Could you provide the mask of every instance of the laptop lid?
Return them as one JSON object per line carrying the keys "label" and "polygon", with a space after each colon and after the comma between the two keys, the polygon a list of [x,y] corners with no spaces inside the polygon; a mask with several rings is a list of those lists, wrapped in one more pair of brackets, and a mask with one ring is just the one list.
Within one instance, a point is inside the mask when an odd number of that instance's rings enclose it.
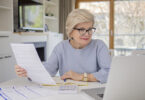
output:
{"label": "laptop lid", "polygon": [[112,61],[110,74],[109,75],[108,81],[105,92],[103,100],[145,100],[145,56],[123,56],[119,57],[114,57]]}

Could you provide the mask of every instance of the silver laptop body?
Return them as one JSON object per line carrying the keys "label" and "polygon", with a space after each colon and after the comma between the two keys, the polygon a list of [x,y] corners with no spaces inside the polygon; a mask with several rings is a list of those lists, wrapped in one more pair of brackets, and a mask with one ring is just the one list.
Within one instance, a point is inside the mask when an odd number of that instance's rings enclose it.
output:
{"label": "silver laptop body", "polygon": [[109,75],[108,82],[106,87],[104,96],[103,100],[145,100],[145,56],[123,56],[121,57],[114,57],[112,61],[110,74]]}

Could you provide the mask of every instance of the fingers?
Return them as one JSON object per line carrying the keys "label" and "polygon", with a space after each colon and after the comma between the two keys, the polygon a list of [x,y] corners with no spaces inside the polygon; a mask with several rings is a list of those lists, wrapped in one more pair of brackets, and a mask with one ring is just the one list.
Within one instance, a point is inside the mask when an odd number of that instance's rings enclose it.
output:
{"label": "fingers", "polygon": [[82,75],[78,73],[74,72],[70,70],[70,71],[67,72],[62,76],[61,77],[62,80],[67,79],[68,79],[68,78],[73,80],[78,81],[82,80]]}
{"label": "fingers", "polygon": [[72,79],[72,74],[73,70],[72,72],[71,70],[67,72],[62,76],[61,77],[62,80],[66,79],[70,78],[68,79]]}
{"label": "fingers", "polygon": [[15,68],[22,68],[18,65],[15,65]]}
{"label": "fingers", "polygon": [[19,67],[21,66],[15,65],[15,70],[20,70],[24,68]]}
{"label": "fingers", "polygon": [[23,73],[27,71],[23,68],[17,68],[16,67],[15,72],[19,72]]}
{"label": "fingers", "polygon": [[17,65],[15,65],[15,71],[27,71],[25,69]]}
{"label": "fingers", "polygon": [[25,69],[20,67],[21,66],[15,65],[15,71],[18,76],[23,77],[27,77],[27,73]]}
{"label": "fingers", "polygon": [[68,75],[65,74],[62,76],[61,77],[62,80],[66,79],[70,79],[71,77]]}
{"label": "fingers", "polygon": [[16,72],[16,74],[20,77],[27,77],[27,73],[25,72]]}
{"label": "fingers", "polygon": [[16,72],[17,75],[23,74],[27,74],[28,73],[24,71],[22,72]]}

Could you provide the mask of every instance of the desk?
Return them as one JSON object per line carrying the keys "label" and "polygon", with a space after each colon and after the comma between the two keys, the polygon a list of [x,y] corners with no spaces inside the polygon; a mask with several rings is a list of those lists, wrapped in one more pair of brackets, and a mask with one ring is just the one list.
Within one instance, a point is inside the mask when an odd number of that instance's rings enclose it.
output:
{"label": "desk", "polygon": [[[86,95],[82,92],[81,91],[82,89],[93,88],[101,87],[105,87],[105,84],[101,84],[96,82],[88,82],[88,86],[79,86],[79,92],[76,94],[58,94],[50,95],[46,97],[42,97],[35,99],[37,98],[33,99],[30,100],[47,100],[49,99],[50,100],[69,100],[67,99],[72,100],[92,100],[94,99]],[[33,86],[37,84],[34,83],[29,81],[25,78],[15,78],[17,79],[10,80],[6,82],[0,83],[0,87],[4,87],[15,86],[23,86],[28,85]],[[53,77],[53,78],[57,83],[60,82],[64,82],[58,77]],[[56,89],[57,92],[58,86],[54,86],[56,87],[52,89]],[[74,82],[76,81],[69,80],[67,81]],[[46,88],[48,87],[46,86],[45,86]],[[26,99],[29,100],[31,99]]]}

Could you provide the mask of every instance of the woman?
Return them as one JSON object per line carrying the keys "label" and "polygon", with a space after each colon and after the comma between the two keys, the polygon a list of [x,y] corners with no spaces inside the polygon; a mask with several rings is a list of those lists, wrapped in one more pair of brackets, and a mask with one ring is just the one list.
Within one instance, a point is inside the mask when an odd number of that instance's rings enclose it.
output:
{"label": "woman", "polygon": [[[94,16],[88,11],[84,9],[75,9],[68,15],[66,23],[66,32],[69,39],[70,40],[65,40],[58,44],[54,49],[48,61],[46,66],[45,66],[48,72],[54,77],[58,70],[59,70],[59,72],[62,80],[63,79],[70,79],[78,81],[97,81],[102,83],[106,82],[110,67],[110,62],[111,62],[108,50],[105,44],[100,40],[92,40],[92,35],[95,30],[94,26],[93,28],[94,22]],[[26,77],[27,75],[26,70],[17,65],[15,68],[17,75]]]}

